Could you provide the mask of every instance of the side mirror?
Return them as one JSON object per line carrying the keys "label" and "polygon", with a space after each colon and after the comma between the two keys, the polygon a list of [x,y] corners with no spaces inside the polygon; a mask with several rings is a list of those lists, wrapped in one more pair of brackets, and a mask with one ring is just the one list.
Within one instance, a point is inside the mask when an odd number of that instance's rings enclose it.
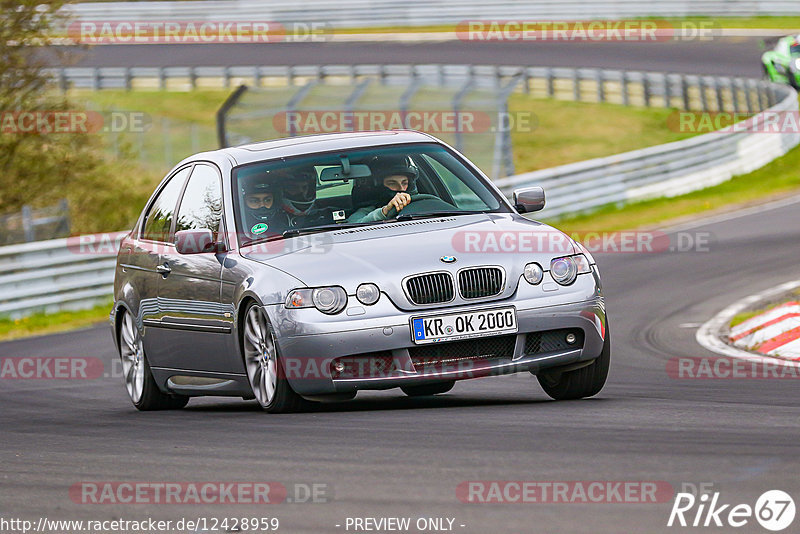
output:
{"label": "side mirror", "polygon": [[513,203],[515,208],[521,213],[533,212],[542,210],[545,206],[545,193],[542,187],[537,186],[513,191]]}
{"label": "side mirror", "polygon": [[218,252],[218,245],[215,243],[212,231],[207,229],[197,229],[193,230],[184,230],[176,232],[175,237],[175,243],[178,253],[183,254],[194,254],[212,252]]}

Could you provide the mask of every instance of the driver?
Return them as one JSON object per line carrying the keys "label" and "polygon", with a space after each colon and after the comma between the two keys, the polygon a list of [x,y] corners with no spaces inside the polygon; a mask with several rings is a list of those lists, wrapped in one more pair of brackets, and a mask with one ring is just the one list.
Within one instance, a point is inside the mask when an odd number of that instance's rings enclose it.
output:
{"label": "driver", "polygon": [[393,208],[398,213],[413,200],[411,195],[416,193],[416,179],[418,175],[417,167],[408,164],[407,160],[403,158],[383,158],[376,163],[372,165],[372,178],[365,180],[366,184],[354,191],[354,207],[359,208],[348,218],[348,222],[368,222],[386,220]]}
{"label": "driver", "polygon": [[288,222],[284,213],[279,209],[281,196],[280,191],[274,182],[264,181],[263,177],[253,176],[244,182],[242,189],[245,217],[245,228],[247,233],[253,236],[261,235],[267,232],[274,234],[282,233],[288,226]]}

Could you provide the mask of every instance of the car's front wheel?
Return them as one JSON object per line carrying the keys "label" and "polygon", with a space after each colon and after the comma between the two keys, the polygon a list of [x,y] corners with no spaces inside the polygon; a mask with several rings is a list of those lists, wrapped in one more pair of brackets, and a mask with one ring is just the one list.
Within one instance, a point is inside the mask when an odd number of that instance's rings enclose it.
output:
{"label": "car's front wheel", "polygon": [[188,403],[189,397],[185,396],[169,395],[161,392],[156,384],[144,351],[141,335],[130,313],[126,311],[122,313],[120,328],[119,344],[123,375],[128,394],[135,407],[141,411],[145,411],[183,408]]}
{"label": "car's front wheel", "polygon": [[306,405],[305,401],[292,390],[287,380],[281,363],[273,329],[262,308],[252,301],[244,314],[244,322],[242,326],[242,338],[243,356],[249,383],[255,398],[264,410],[271,413],[279,413],[299,411]]}
{"label": "car's front wheel", "polygon": [[587,366],[567,371],[559,371],[558,368],[537,374],[537,378],[541,386],[550,397],[556,400],[567,400],[584,398],[593,396],[600,392],[606,381],[610,363],[611,344],[610,339],[610,332],[606,324],[606,335],[600,356]]}

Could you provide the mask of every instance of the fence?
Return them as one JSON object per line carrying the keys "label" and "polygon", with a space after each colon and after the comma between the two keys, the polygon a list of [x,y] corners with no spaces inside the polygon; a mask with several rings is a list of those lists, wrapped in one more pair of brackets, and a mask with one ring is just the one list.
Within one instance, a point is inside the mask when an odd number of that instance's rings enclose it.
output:
{"label": "fence", "polygon": [[79,237],[58,239],[0,247],[0,313],[0,317],[18,318],[38,311],[51,312],[67,309],[81,309],[108,300],[112,293],[116,253],[111,243],[92,249],[81,250]]}
{"label": "fence", "polygon": [[347,3],[334,0],[306,0],[301,3],[291,0],[240,0],[214,1],[209,0],[176,2],[97,2],[76,4],[67,8],[79,21],[278,21],[284,23],[309,23],[323,21],[333,27],[363,27],[412,26],[454,24],[467,19],[510,20],[563,20],[618,19],[644,17],[726,16],[785,15],[800,14],[800,4],[795,0],[707,0],[701,1],[673,0],[645,3],[640,0],[570,0],[559,2],[548,0],[501,0],[494,2],[479,0],[356,0]]}
{"label": "fence", "polygon": [[23,206],[21,213],[0,216],[0,245],[8,245],[18,243],[52,239],[69,235],[70,222],[67,202],[64,198],[56,206],[34,209],[27,205]]}
{"label": "fence", "polygon": [[[765,109],[797,113],[799,104],[794,89],[761,81],[666,74],[570,69],[441,66],[306,67],[298,68],[248,67],[238,71],[229,68],[231,74],[253,76],[264,87],[290,83],[299,86],[317,78],[343,77],[357,79],[372,68],[388,77],[411,74],[426,78],[434,77],[444,84],[463,84],[471,75],[477,87],[498,87],[508,80],[517,79],[516,90],[555,98],[615,102],[632,105],[675,107],[698,110],[759,112]],[[797,133],[714,133],[619,155],[499,179],[495,182],[508,195],[513,188],[535,185],[545,186],[549,204],[541,216],[554,217],[569,212],[586,210],[605,204],[662,195],[674,195],[708,186],[760,167],[798,144],[800,137]],[[88,306],[110,296],[114,262],[114,250],[92,254],[81,254],[70,248],[66,239],[0,247],[0,316],[18,317],[36,311]],[[62,73],[68,79],[71,71]]]}

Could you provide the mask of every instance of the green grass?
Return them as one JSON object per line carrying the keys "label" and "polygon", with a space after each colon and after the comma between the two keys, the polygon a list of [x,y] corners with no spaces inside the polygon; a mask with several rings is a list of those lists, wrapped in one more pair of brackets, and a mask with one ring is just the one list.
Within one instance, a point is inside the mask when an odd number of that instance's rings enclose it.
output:
{"label": "green grass", "polygon": [[68,331],[91,326],[100,323],[107,322],[112,305],[110,298],[107,302],[89,309],[76,311],[62,311],[51,314],[39,313],[18,320],[6,319],[0,319],[0,341],[4,341],[33,336]]}
{"label": "green grass", "polygon": [[742,205],[770,197],[796,192],[800,189],[800,147],[796,147],[785,155],[765,166],[751,173],[736,177],[719,185],[672,198],[661,198],[619,206],[612,205],[606,206],[592,213],[568,217],[555,222],[558,228],[567,232],[591,231],[612,231],[655,226],[677,218],[700,214],[732,205]]}
{"label": "green grass", "polygon": [[513,94],[509,101],[509,110],[511,114],[522,111],[533,111],[538,119],[538,126],[531,132],[512,131],[512,139],[515,169],[519,173],[602,157],[688,138],[695,134],[675,132],[668,127],[667,119],[675,110],[662,108],[637,108],[605,103],[590,103],[528,98],[523,94]]}
{"label": "green grass", "polygon": [[[649,17],[634,17],[630,19],[666,21],[678,25],[685,22],[696,24],[713,21],[714,27],[721,28],[781,29],[800,29],[800,16],[777,16],[773,17],[767,16],[741,17],[663,17],[651,16]],[[336,28],[333,33],[348,34],[395,33],[433,33],[452,32],[456,31],[457,24],[448,25],[447,24],[431,25],[411,26],[405,25],[362,28]],[[518,18],[522,20],[538,21],[536,18]]]}

